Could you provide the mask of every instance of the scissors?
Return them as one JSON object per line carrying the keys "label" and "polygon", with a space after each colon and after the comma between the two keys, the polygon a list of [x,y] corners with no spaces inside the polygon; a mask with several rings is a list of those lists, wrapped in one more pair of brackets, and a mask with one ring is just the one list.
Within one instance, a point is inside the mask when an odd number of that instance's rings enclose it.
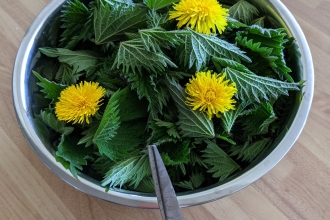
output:
{"label": "scissors", "polygon": [[183,219],[175,192],[172,184],[164,164],[157,148],[158,147],[154,145],[148,146],[149,161],[152,173],[153,183],[154,181],[155,190],[160,210],[163,220],[183,220]]}

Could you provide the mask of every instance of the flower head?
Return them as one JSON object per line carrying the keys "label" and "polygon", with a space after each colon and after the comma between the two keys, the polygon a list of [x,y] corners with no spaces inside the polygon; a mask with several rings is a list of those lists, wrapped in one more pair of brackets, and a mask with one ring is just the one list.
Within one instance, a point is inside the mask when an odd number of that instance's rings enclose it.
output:
{"label": "flower head", "polygon": [[177,27],[179,28],[186,24],[199,33],[210,34],[211,30],[214,34],[218,28],[219,33],[222,33],[227,25],[227,21],[226,16],[230,16],[227,14],[228,10],[224,8],[219,4],[217,0],[181,0],[178,4],[174,4],[173,8],[176,11],[169,11],[169,19],[175,19],[179,21]]}
{"label": "flower head", "polygon": [[228,80],[224,80],[226,75],[224,72],[222,75],[214,73],[212,75],[210,70],[206,72],[197,72],[195,76],[192,77],[186,85],[185,91],[188,94],[186,104],[191,107],[195,110],[199,109],[199,110],[207,113],[209,119],[211,120],[214,114],[215,115],[220,118],[220,113],[223,113],[229,110],[234,110],[235,108],[233,104],[237,102],[232,98],[237,91],[235,87],[235,83],[232,83]]}
{"label": "flower head", "polygon": [[101,99],[105,93],[105,89],[99,86],[99,84],[95,82],[80,82],[80,84],[72,85],[63,90],[60,94],[59,101],[55,103],[55,113],[58,119],[69,122],[73,120],[73,123],[78,123],[82,124],[85,120],[89,124],[89,117],[94,115],[99,108]]}

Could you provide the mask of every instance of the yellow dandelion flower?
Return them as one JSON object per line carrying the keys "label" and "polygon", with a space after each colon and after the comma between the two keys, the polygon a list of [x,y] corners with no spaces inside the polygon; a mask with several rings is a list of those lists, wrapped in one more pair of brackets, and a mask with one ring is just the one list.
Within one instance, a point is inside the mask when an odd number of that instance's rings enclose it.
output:
{"label": "yellow dandelion flower", "polygon": [[99,108],[101,100],[105,93],[105,89],[101,87],[98,83],[94,82],[80,82],[80,84],[70,86],[63,90],[60,94],[59,101],[55,103],[55,113],[58,119],[64,121],[71,122],[72,120],[74,125],[77,122],[81,124],[85,121],[89,124],[89,117],[94,115]]}
{"label": "yellow dandelion flower", "polygon": [[236,110],[233,104],[237,102],[233,99],[233,97],[237,91],[235,87],[235,83],[232,83],[228,80],[224,80],[226,75],[224,72],[222,75],[215,73],[211,74],[211,70],[206,72],[197,72],[195,76],[192,77],[186,85],[185,90],[187,94],[187,99],[186,104],[194,110],[199,110],[207,113],[209,119],[211,120],[214,114],[215,115],[220,118],[220,113],[223,113],[229,110]]}
{"label": "yellow dandelion flower", "polygon": [[177,25],[178,28],[182,27],[185,24],[199,33],[210,34],[211,32],[216,33],[216,28],[220,34],[224,31],[227,24],[228,9],[224,8],[219,4],[217,0],[181,0],[178,4],[174,4],[173,8],[176,11],[169,11],[169,19],[175,19],[179,21]]}

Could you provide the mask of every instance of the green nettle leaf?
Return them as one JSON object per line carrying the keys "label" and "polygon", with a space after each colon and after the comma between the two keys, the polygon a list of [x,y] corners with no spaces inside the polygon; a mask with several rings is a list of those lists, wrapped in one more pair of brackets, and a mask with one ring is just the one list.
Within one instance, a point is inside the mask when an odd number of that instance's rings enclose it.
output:
{"label": "green nettle leaf", "polygon": [[120,117],[118,116],[119,112],[118,107],[118,103],[119,101],[118,96],[120,96],[120,91],[114,93],[110,99],[108,103],[104,113],[100,124],[94,136],[93,142],[99,146],[104,145],[113,138],[116,134],[120,124],[120,120],[119,122]]}
{"label": "green nettle leaf", "polygon": [[131,0],[104,0],[104,1],[113,6],[120,4],[121,5],[124,7],[127,6],[125,7],[133,6],[135,5],[133,1]]}
{"label": "green nettle leaf", "polygon": [[173,185],[176,185],[174,184],[180,182],[185,175],[183,171],[182,166],[178,165],[173,165],[175,166],[167,166],[166,168],[169,176],[171,180]]}
{"label": "green nettle leaf", "polygon": [[177,118],[176,117],[176,112],[171,109],[167,109],[167,111],[169,111],[174,114],[172,115],[167,115],[166,113],[163,115],[165,117],[161,120],[157,118],[149,119],[148,122],[148,128],[150,129],[151,133],[147,141],[148,146],[149,145],[157,145],[157,146],[165,143],[170,142],[174,144],[181,140],[181,136],[179,134],[178,128],[175,122],[176,122]]}
{"label": "green nettle leaf", "polygon": [[205,180],[205,177],[203,173],[199,172],[197,173],[193,173],[190,178],[190,180],[195,189],[199,188]]}
{"label": "green nettle leaf", "polygon": [[236,145],[236,142],[234,140],[230,139],[231,138],[227,135],[225,134],[223,135],[216,135],[216,138],[223,140],[233,145]]}
{"label": "green nettle leaf", "polygon": [[40,137],[41,141],[43,141],[43,138],[48,140],[52,140],[53,138],[54,135],[56,137],[54,139],[58,140],[58,136],[56,132],[55,135],[54,132],[50,130],[47,124],[46,126],[46,124],[40,116],[41,115],[37,115],[34,119],[34,126],[36,134]]}
{"label": "green nettle leaf", "polygon": [[[146,116],[146,104],[144,108],[143,106],[134,93],[133,94],[128,87],[115,93],[111,98],[105,112],[100,125],[95,135],[94,140],[98,147],[101,154],[105,155],[114,161],[118,161],[128,156],[137,147],[142,143],[140,136],[142,135],[145,129],[146,123],[142,121],[134,121],[134,125],[131,120],[142,118]],[[115,106],[112,111],[108,108]],[[104,124],[102,124],[104,120],[106,120]]]}
{"label": "green nettle leaf", "polygon": [[[35,71],[39,73],[42,73],[42,77],[49,80],[53,81],[54,77],[55,77],[57,72],[59,68],[59,64],[57,60],[53,59],[45,59],[45,61],[43,61],[42,66],[36,68]],[[41,53],[39,50],[36,55],[36,60],[41,58]],[[34,68],[35,64],[36,63],[30,65],[32,66],[30,67]],[[38,58],[37,57],[38,55]]]}
{"label": "green nettle leaf", "polygon": [[40,51],[44,54],[49,57],[58,57],[59,62],[68,64],[69,65],[73,67],[73,72],[77,72],[86,71],[91,68],[92,68],[97,64],[98,60],[98,54],[95,53],[91,51],[84,50],[72,51],[67,49],[59,48],[54,49],[50,48],[39,48]]}
{"label": "green nettle leaf", "polygon": [[283,27],[281,23],[276,19],[272,17],[268,16],[266,17],[269,22],[272,26],[272,27],[277,28],[282,28]]}
{"label": "green nettle leaf", "polygon": [[34,75],[38,78],[40,82],[38,83],[37,84],[44,89],[42,89],[40,91],[45,94],[45,98],[52,99],[52,102],[50,103],[54,103],[57,102],[61,92],[63,90],[67,87],[66,86],[58,84],[54,82],[48,80],[42,77],[41,75],[34,71],[32,71]]}
{"label": "green nettle leaf", "polygon": [[61,26],[64,30],[61,35],[60,46],[68,49],[72,49],[81,40],[85,41],[92,36],[91,32],[92,32],[91,18],[92,14],[90,10],[79,0],[75,0],[73,1],[69,1],[63,6],[62,13],[60,18],[63,23]]}
{"label": "green nettle leaf", "polygon": [[[48,33],[48,39],[50,43],[50,44],[52,47],[56,47],[56,46],[58,42],[58,34],[60,29],[61,23],[61,19],[60,17],[56,17],[51,25],[50,29]],[[30,65],[33,66],[35,65]]]}
{"label": "green nettle leaf", "polygon": [[103,155],[105,155],[114,161],[120,161],[124,159],[129,157],[136,149],[138,147],[142,144],[142,140],[141,135],[144,133],[146,124],[143,122],[134,122],[134,124],[131,122],[121,122],[120,127],[116,130],[116,134],[110,141],[104,142],[98,142],[99,152]]}
{"label": "green nettle leaf", "polygon": [[240,45],[244,47],[248,48],[252,51],[257,53],[266,60],[271,68],[279,75],[282,80],[284,76],[288,81],[293,82],[293,80],[289,73],[292,70],[286,66],[286,63],[283,50],[285,49],[284,44],[289,41],[286,38],[287,35],[284,28],[274,29],[266,29],[261,27],[257,25],[252,25],[244,31],[237,32],[236,42]]}
{"label": "green nettle leaf", "polygon": [[[168,78],[174,81],[178,82],[183,79],[186,78],[191,78],[193,74],[191,73],[182,72],[176,71],[168,71],[164,73],[166,76]],[[164,80],[167,81],[167,80],[168,79]]]}
{"label": "green nettle leaf", "polygon": [[121,88],[125,87],[126,85],[123,80],[122,81],[119,77],[113,78],[108,76],[110,75],[106,75],[102,73],[98,73],[97,75],[98,77],[97,81],[99,82],[101,86],[107,90],[106,96],[108,94],[113,94],[113,93]]}
{"label": "green nettle leaf", "polygon": [[140,38],[140,35],[137,33],[125,33],[125,37],[126,36],[128,40],[131,40]]}
{"label": "green nettle leaf", "polygon": [[179,118],[178,125],[180,130],[180,134],[184,137],[198,137],[211,138],[215,135],[214,131],[214,127],[212,121],[208,119],[207,115],[198,111],[193,111],[190,107],[185,104],[186,99],[186,95],[183,88],[177,83],[173,81],[168,81],[168,87],[172,97],[174,100],[179,111]]}
{"label": "green nettle leaf", "polygon": [[179,163],[179,164],[174,166],[178,167],[179,167],[179,168],[183,175],[186,175],[186,171],[185,164],[183,163]]}
{"label": "green nettle leaf", "polygon": [[131,83],[131,88],[136,91],[140,99],[145,98],[147,99],[149,103],[148,108],[148,112],[150,112],[152,118],[158,118],[158,115],[163,115],[164,108],[169,109],[168,103],[170,98],[170,94],[168,90],[167,85],[168,78],[174,81],[178,81],[187,77],[191,77],[191,74],[186,73],[182,72],[172,71],[167,71],[156,76],[152,75],[147,76],[139,73],[135,74],[131,73],[126,76],[129,83]]}
{"label": "green nettle leaf", "polygon": [[235,28],[247,27],[247,25],[243,23],[242,23],[235,19],[231,17],[227,17],[227,23],[226,30],[229,30],[227,29],[231,30]]}
{"label": "green nettle leaf", "polygon": [[221,124],[224,129],[227,133],[230,133],[232,128],[233,127],[235,123],[237,118],[240,116],[244,109],[245,109],[246,105],[245,103],[239,103],[236,107],[236,109],[234,110],[228,111],[223,114],[220,119],[221,120]]}
{"label": "green nettle leaf", "polygon": [[112,65],[115,58],[113,56],[109,56],[109,57],[104,58],[101,60],[102,66],[98,71],[93,73],[92,75],[97,77],[95,81],[99,82],[102,87],[109,91],[114,92],[118,90],[127,86],[127,83],[121,77],[117,72],[111,70]]}
{"label": "green nettle leaf", "polygon": [[212,173],[213,173],[212,177],[217,178],[219,178],[219,181],[222,181],[229,176],[234,172],[239,169],[240,169],[240,166],[223,151],[219,146],[214,143],[210,141],[206,141],[207,145],[206,149],[201,152],[205,153],[201,156],[205,159],[202,160],[210,167],[207,172]]}
{"label": "green nettle leaf", "polygon": [[94,14],[95,44],[99,45],[108,43],[113,41],[122,39],[125,32],[136,32],[140,28],[145,27],[146,21],[146,16],[147,10],[139,7],[130,6],[126,7],[121,6],[112,6],[109,4],[103,4],[105,5],[95,9]]}
{"label": "green nettle leaf", "polygon": [[228,67],[222,71],[226,72],[226,77],[230,79],[231,81],[236,83],[236,88],[239,90],[236,94],[238,98],[247,103],[261,102],[263,100],[269,100],[271,97],[276,99],[281,95],[289,95],[288,90],[299,90],[299,83],[289,83],[277,80],[271,78],[254,75],[235,70]]}
{"label": "green nettle leaf", "polygon": [[[270,138],[263,138],[261,139],[256,141],[252,143],[250,143],[245,146],[241,147],[241,150],[237,151],[236,152],[236,156],[238,152],[238,158],[236,159],[241,159],[242,161],[251,162],[258,157],[261,153],[265,151],[269,145]],[[230,155],[234,155],[233,153]]]}
{"label": "green nettle leaf", "polygon": [[164,105],[166,105],[167,100],[169,95],[162,89],[163,90],[158,91],[159,83],[154,83],[154,78],[151,74],[149,77],[143,75],[139,73],[135,74],[128,74],[128,80],[131,84],[131,88],[137,92],[139,99],[141,99],[145,98],[149,101],[148,110],[153,118],[157,118],[158,113],[162,113]]}
{"label": "green nettle leaf", "polygon": [[131,121],[137,119],[143,118],[147,116],[148,115],[147,110],[147,104],[146,100],[140,100],[137,95],[135,91],[131,91],[129,87],[126,87],[119,92],[117,97],[118,101],[118,106],[120,121],[121,122]]}
{"label": "green nettle leaf", "polygon": [[78,144],[85,144],[85,147],[91,146],[93,144],[93,140],[100,123],[99,121],[93,121],[90,125],[90,127],[82,132],[83,137],[79,140]]}
{"label": "green nettle leaf", "polygon": [[148,14],[147,15],[147,20],[148,28],[152,29],[155,28],[159,28],[168,21],[168,15],[166,14],[162,14],[158,13],[154,10],[149,10]]}
{"label": "green nettle leaf", "polygon": [[237,38],[236,36],[236,40],[239,44],[240,45],[244,46],[250,49],[254,52],[256,52],[260,54],[261,56],[262,57],[272,62],[273,62],[278,59],[277,57],[272,55],[273,49],[274,48],[268,47],[261,47],[261,42],[258,42],[254,43],[253,39],[248,40],[247,37],[238,36]]}
{"label": "green nettle leaf", "polygon": [[259,13],[259,12],[257,8],[255,6],[244,0],[238,0],[233,6],[229,8],[229,13],[232,17],[245,23],[245,24],[249,24],[253,19],[255,14],[257,17]]}
{"label": "green nettle leaf", "polygon": [[[271,38],[270,40],[268,39],[267,39],[260,41],[263,44],[270,46],[278,46],[278,44],[282,44],[287,42],[288,41],[286,38],[287,34],[284,32],[286,31],[285,28],[272,29],[270,28],[263,28],[257,25],[252,25],[247,28],[247,30],[248,34],[255,35],[259,35],[260,37]],[[240,35],[243,32],[239,32]]]}
{"label": "green nettle leaf", "polygon": [[91,166],[97,173],[103,176],[108,172],[115,163],[115,162],[108,158],[108,157],[100,155],[99,153],[96,153],[96,157],[97,155],[98,157]]}
{"label": "green nettle leaf", "polygon": [[198,33],[190,29],[187,30],[192,34],[183,36],[185,43],[180,46],[176,48],[177,56],[181,63],[190,68],[195,64],[196,71],[200,71],[203,65],[207,64],[212,56],[230,59],[238,61],[243,60],[247,62],[251,62],[250,58],[245,55],[246,54],[233,44],[221,39],[214,35],[209,35]]}
{"label": "green nettle leaf", "polygon": [[144,4],[145,4],[151,9],[157,10],[171,5],[174,3],[178,2],[180,0],[143,0]]}
{"label": "green nettle leaf", "polygon": [[252,22],[252,24],[257,25],[261,27],[264,27],[264,25],[266,17],[260,17],[262,18],[258,18]]}
{"label": "green nettle leaf", "polygon": [[260,134],[267,133],[268,131],[269,125],[277,119],[277,118],[274,112],[272,105],[267,102],[265,102],[255,107],[255,108],[244,113],[245,118],[242,125],[244,130],[247,134]]}
{"label": "green nettle leaf", "polygon": [[135,186],[135,190],[139,192],[152,193],[156,192],[155,191],[154,185],[152,177],[145,177],[140,183],[136,188]]}
{"label": "green nettle leaf", "polygon": [[159,146],[158,145],[158,149],[162,157],[163,161],[165,165],[175,165],[186,164],[190,161],[188,159],[190,152],[190,142],[188,141],[183,141],[185,142],[173,143],[166,143]]}
{"label": "green nettle leaf", "polygon": [[186,189],[190,190],[194,190],[195,188],[192,183],[191,181],[181,181],[183,182],[175,183],[176,186]]}
{"label": "green nettle leaf", "polygon": [[58,151],[56,153],[56,159],[57,161],[62,163],[64,167],[70,170],[72,174],[75,178],[78,178],[78,170],[82,171],[82,166],[87,164],[87,159],[91,157],[91,155],[93,152],[93,148],[88,148],[82,147],[77,144],[78,143],[78,139],[73,136],[73,137],[64,135],[62,141],[58,147]]}
{"label": "green nettle leaf", "polygon": [[67,49],[72,50],[77,46],[81,39],[81,37],[79,36],[73,36],[69,42],[67,42],[67,45],[63,48]]}
{"label": "green nettle leaf", "polygon": [[194,168],[196,164],[200,165],[201,167],[208,168],[206,164],[204,162],[199,153],[195,152],[194,150],[190,150],[189,158],[189,162]]}
{"label": "green nettle leaf", "polygon": [[224,68],[229,67],[236,70],[247,73],[251,74],[255,74],[252,72],[246,67],[244,65],[233,60],[228,59],[224,58],[212,57],[212,60],[215,65],[219,71],[221,69],[220,67]]}
{"label": "green nettle leaf", "polygon": [[142,155],[128,158],[128,159],[121,161],[115,164],[106,174],[102,182],[102,186],[106,186],[113,187],[117,186],[121,187],[125,184],[128,183],[136,188],[144,178],[151,175],[151,170],[150,168],[148,155],[144,154]]}
{"label": "green nettle leaf", "polygon": [[62,63],[59,68],[56,74],[55,79],[63,84],[68,85],[75,84],[78,82],[79,78],[82,74],[78,72],[74,72],[72,66],[71,68],[68,64]]}
{"label": "green nettle leaf", "polygon": [[66,122],[62,121],[59,121],[53,113],[51,112],[42,111],[40,115],[43,121],[52,129],[57,132],[61,134],[68,135],[74,130],[74,127],[67,127],[66,124],[67,126]]}
{"label": "green nettle leaf", "polygon": [[[64,168],[70,170],[70,163],[61,157],[57,156],[55,156],[56,162],[58,162],[62,164]],[[77,177],[78,179],[77,170],[72,170],[76,173],[74,174],[77,176],[76,179]],[[71,170],[72,175],[75,177],[73,173],[72,172]]]}
{"label": "green nettle leaf", "polygon": [[157,53],[146,50],[145,45],[142,39],[138,38],[139,39],[133,39],[128,41],[124,41],[120,42],[120,43],[116,58],[113,65],[112,69],[118,68],[122,65],[122,70],[125,74],[131,71],[136,74],[136,68],[140,74],[144,68],[155,73],[166,71],[165,70],[166,67],[172,67],[177,68],[176,64],[171,61],[165,54],[161,52],[157,52]]}
{"label": "green nettle leaf", "polygon": [[[88,14],[88,9],[81,1],[77,0],[72,0],[74,1],[68,1],[66,5],[63,6],[62,13],[62,21],[65,22],[71,21],[71,22],[85,19],[87,14]],[[78,22],[77,24],[79,24]]]}
{"label": "green nettle leaf", "polygon": [[160,127],[165,127],[167,130],[168,135],[174,138],[179,139],[180,139],[180,136],[177,130],[177,128],[175,124],[176,123],[163,121],[159,119],[155,119],[156,123],[155,124]]}
{"label": "green nettle leaf", "polygon": [[178,140],[174,138],[169,135],[166,128],[157,126],[154,122],[148,122],[150,123],[149,126],[150,130],[152,131],[150,136],[147,141],[148,144],[157,145],[163,144],[169,142],[176,143],[177,141]]}
{"label": "green nettle leaf", "polygon": [[151,88],[153,89],[152,94],[153,92],[152,96],[154,100],[154,102],[159,111],[160,115],[161,113],[162,115],[164,108],[169,108],[167,105],[170,98],[170,94],[167,88],[166,82],[167,84],[167,79],[166,79],[170,74],[167,72],[165,72],[166,75],[156,77],[152,76],[150,76],[151,80]]}
{"label": "green nettle leaf", "polygon": [[155,28],[153,29],[145,29],[139,30],[140,35],[143,42],[147,51],[159,52],[161,51],[161,47],[168,49],[172,47],[176,47],[176,45],[180,45],[180,43],[184,43],[184,41],[179,37],[180,35],[189,34],[189,32],[185,31],[178,30],[174,31],[166,31],[163,29],[159,28]]}
{"label": "green nettle leaf", "polygon": [[201,186],[204,181],[205,181],[205,177],[203,173],[199,172],[197,173],[192,173],[191,177],[190,175],[190,180],[188,181],[178,182],[180,183],[176,184],[175,185],[185,189],[192,190],[196,189]]}

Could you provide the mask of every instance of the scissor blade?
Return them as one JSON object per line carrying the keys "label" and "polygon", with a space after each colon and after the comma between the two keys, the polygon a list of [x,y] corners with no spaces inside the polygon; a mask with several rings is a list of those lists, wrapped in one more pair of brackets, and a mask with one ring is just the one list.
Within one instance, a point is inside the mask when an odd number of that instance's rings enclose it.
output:
{"label": "scissor blade", "polygon": [[152,145],[153,146],[148,146],[149,160],[152,172],[152,175],[158,202],[162,216],[163,220],[183,220],[177,198],[172,184],[158,150],[156,146]]}

